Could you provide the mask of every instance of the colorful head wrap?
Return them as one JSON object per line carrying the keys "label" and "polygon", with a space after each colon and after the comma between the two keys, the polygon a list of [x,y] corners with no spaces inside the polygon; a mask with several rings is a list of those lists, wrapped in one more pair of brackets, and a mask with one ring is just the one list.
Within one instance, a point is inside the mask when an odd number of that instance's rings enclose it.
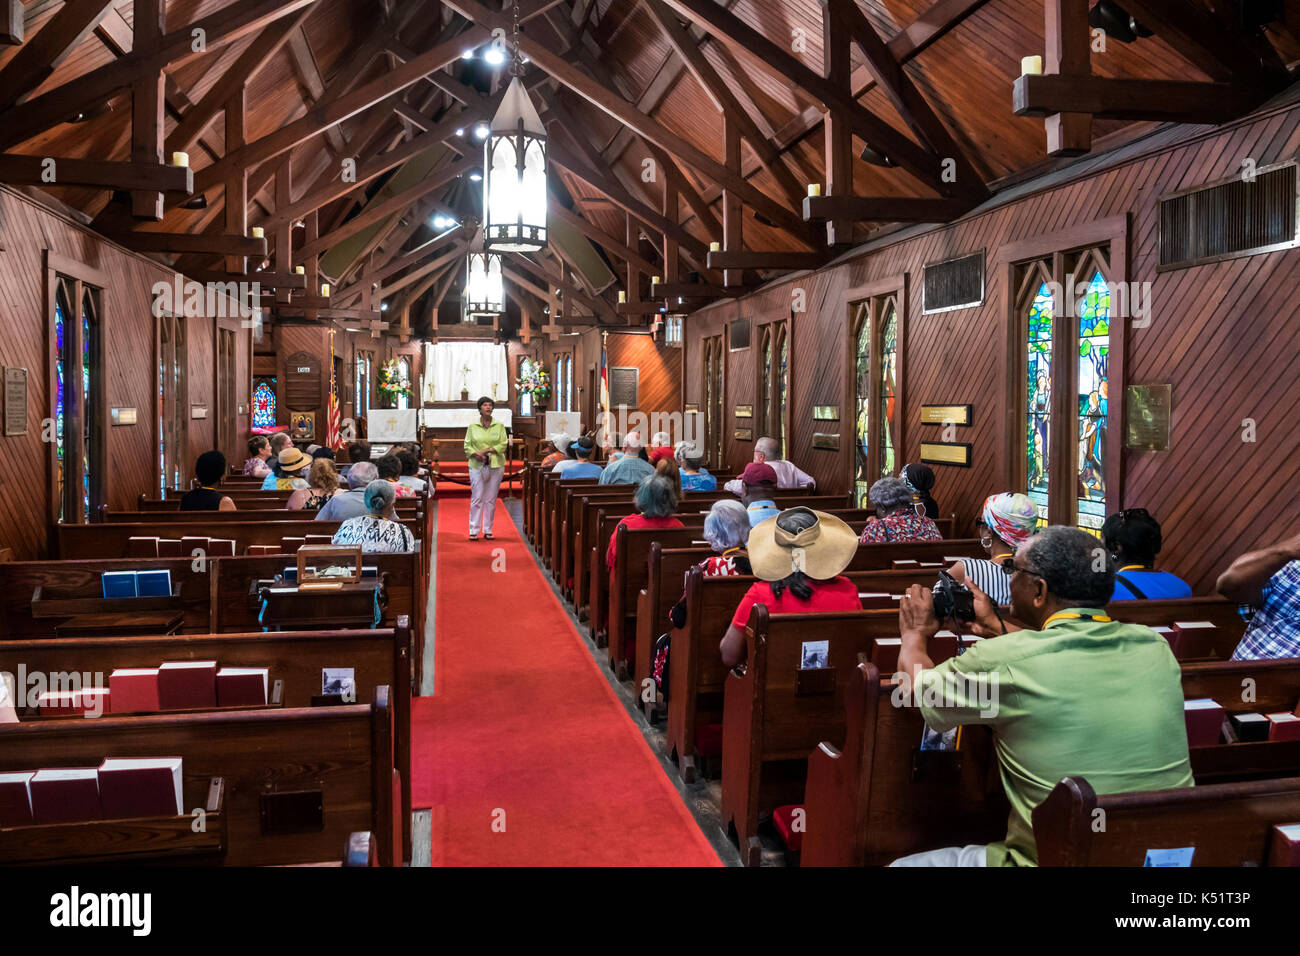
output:
{"label": "colorful head wrap", "polygon": [[1027,495],[1016,493],[1002,493],[989,496],[984,503],[982,513],[982,521],[995,534],[1014,548],[1019,548],[1034,532],[1037,520],[1037,509],[1032,500]]}

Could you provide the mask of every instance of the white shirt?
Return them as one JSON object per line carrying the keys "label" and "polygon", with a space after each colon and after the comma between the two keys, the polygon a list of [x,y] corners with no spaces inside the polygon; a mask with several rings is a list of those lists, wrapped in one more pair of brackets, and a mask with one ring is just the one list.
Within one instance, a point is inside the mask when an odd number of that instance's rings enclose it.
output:
{"label": "white shirt", "polygon": [[[771,460],[766,462],[776,473],[778,480],[777,487],[781,489],[798,489],[815,485],[815,479],[787,460]],[[740,477],[727,482],[724,486],[725,490],[738,496],[744,494],[744,484]]]}

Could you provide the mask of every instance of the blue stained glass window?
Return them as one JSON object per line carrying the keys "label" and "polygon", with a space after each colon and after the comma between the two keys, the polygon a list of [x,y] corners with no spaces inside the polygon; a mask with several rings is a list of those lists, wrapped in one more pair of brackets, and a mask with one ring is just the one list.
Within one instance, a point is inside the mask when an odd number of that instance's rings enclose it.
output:
{"label": "blue stained glass window", "polygon": [[1052,353],[1054,306],[1052,295],[1047,283],[1042,282],[1029,308],[1026,338],[1027,359],[1026,394],[1027,437],[1026,442],[1026,463],[1027,493],[1037,506],[1039,527],[1046,526],[1049,495],[1049,464],[1052,370]]}
{"label": "blue stained glass window", "polygon": [[1105,451],[1107,428],[1110,300],[1109,287],[1098,269],[1088,283],[1079,312],[1077,388],[1078,394],[1077,520],[1080,527],[1099,533],[1106,512]]}
{"label": "blue stained glass window", "polygon": [[861,310],[861,316],[856,345],[855,429],[856,433],[855,450],[855,501],[858,507],[867,507],[868,493],[873,477],[868,474],[869,464],[869,433],[871,406],[870,397],[871,349],[871,320],[865,305]]}
{"label": "blue stained glass window", "polygon": [[255,389],[253,395],[253,427],[258,428],[273,428],[276,420],[276,397],[274,385],[275,379],[261,379]]}
{"label": "blue stained glass window", "polygon": [[[56,363],[56,399],[55,434],[57,469],[57,490],[60,502],[64,501],[64,490],[66,468],[65,449],[65,363],[66,353],[65,340],[67,335],[66,316],[62,295],[56,296],[55,310]],[[60,505],[59,515],[60,521],[64,517],[62,505]]]}
{"label": "blue stained glass window", "polygon": [[82,301],[82,383],[82,413],[83,425],[82,448],[82,501],[83,517],[88,521],[91,511],[90,483],[91,479],[91,437],[93,414],[91,395],[92,341],[91,321],[87,303]]}
{"label": "blue stained glass window", "polygon": [[570,355],[565,362],[565,411],[574,411],[573,400],[573,382],[572,378],[573,366],[573,359]]}

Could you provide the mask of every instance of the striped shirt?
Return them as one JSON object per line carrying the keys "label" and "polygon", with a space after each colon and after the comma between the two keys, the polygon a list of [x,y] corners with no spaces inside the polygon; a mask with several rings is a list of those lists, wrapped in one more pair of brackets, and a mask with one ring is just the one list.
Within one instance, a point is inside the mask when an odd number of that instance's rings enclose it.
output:
{"label": "striped shirt", "polygon": [[965,570],[965,579],[968,584],[972,584],[989,596],[990,600],[996,605],[1008,605],[1010,601],[1010,576],[1006,574],[999,564],[991,560],[976,558],[966,558],[961,561]]}

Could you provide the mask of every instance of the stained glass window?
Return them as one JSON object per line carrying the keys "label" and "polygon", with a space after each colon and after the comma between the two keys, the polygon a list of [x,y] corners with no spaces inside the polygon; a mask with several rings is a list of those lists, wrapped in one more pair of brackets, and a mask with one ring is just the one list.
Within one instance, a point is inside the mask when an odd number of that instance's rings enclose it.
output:
{"label": "stained glass window", "polygon": [[[409,360],[405,358],[399,359],[397,366],[399,381],[411,382],[411,369]],[[409,409],[409,394],[402,394],[397,397],[397,409]]]}
{"label": "stained glass window", "polygon": [[897,313],[892,300],[886,307],[882,323],[880,357],[880,389],[879,476],[889,476],[895,472],[895,445],[892,432],[894,424],[897,348]]}
{"label": "stained glass window", "polygon": [[563,356],[557,356],[555,362],[555,368],[553,378],[556,392],[555,396],[556,404],[556,411],[565,411],[563,385],[564,381],[563,372],[564,359]]}
{"label": "stained glass window", "polygon": [[[65,435],[65,381],[67,342],[68,332],[66,318],[66,307],[62,290],[60,288],[55,301],[56,373],[55,391],[56,395],[55,434],[57,469],[57,485],[58,501],[63,502],[65,498],[64,492],[66,468]],[[63,520],[65,515],[60,504],[59,519]]]}
{"label": "stained glass window", "polygon": [[773,353],[773,345],[772,326],[765,326],[761,332],[762,365],[757,400],[758,410],[758,437],[767,436],[771,434],[769,423],[769,410],[771,402],[771,392]]}
{"label": "stained glass window", "polygon": [[864,303],[859,310],[859,323],[856,342],[855,397],[855,425],[856,429],[855,454],[855,501],[858,507],[866,507],[868,492],[874,476],[869,475],[870,425],[871,322],[868,308]]}
{"label": "stained glass window", "polygon": [[89,289],[83,293],[81,305],[82,346],[81,365],[82,370],[81,381],[82,392],[81,396],[82,426],[81,444],[82,448],[82,519],[88,521],[92,511],[91,484],[93,471],[91,449],[93,431],[92,426],[96,409],[93,400],[91,377],[93,367],[92,306]]}
{"label": "stained glass window", "polygon": [[573,358],[570,354],[565,361],[565,410],[570,412],[574,410],[573,399]]}
{"label": "stained glass window", "polygon": [[[533,413],[533,397],[530,391],[519,390],[519,413],[521,417],[531,417]],[[521,358],[519,373],[521,379],[528,377],[531,373],[533,362],[528,358]]]}
{"label": "stained glass window", "polygon": [[1109,289],[1099,269],[1089,281],[1078,312],[1078,456],[1076,465],[1078,478],[1077,519],[1079,527],[1098,533],[1106,514],[1105,451],[1107,426],[1110,298]]}
{"label": "stained glass window", "polygon": [[1052,294],[1044,281],[1039,287],[1028,309],[1026,329],[1026,471],[1027,493],[1037,506],[1039,527],[1047,526],[1048,520],[1053,327],[1054,309]]}
{"label": "stained glass window", "polygon": [[274,378],[263,378],[258,381],[253,393],[253,427],[258,428],[273,428],[276,421],[276,395]]}

